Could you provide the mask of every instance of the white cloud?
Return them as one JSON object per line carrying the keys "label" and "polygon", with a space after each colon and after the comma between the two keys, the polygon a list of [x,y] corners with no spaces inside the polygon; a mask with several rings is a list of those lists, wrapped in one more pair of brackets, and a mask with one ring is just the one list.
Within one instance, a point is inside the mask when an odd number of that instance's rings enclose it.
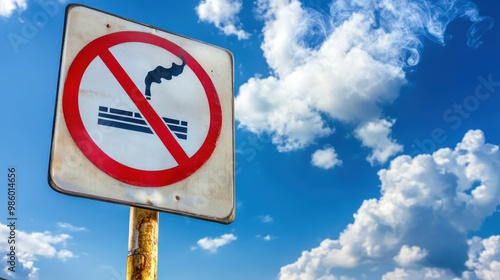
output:
{"label": "white cloud", "polygon": [[68,223],[61,222],[57,223],[57,226],[62,229],[70,231],[78,232],[83,231],[87,231],[89,230],[84,227],[77,227],[70,224]]}
{"label": "white cloud", "polygon": [[361,125],[355,130],[355,134],[358,139],[362,141],[362,146],[367,147],[372,149],[372,153],[366,158],[372,166],[377,163],[382,164],[386,162],[391,157],[402,151],[403,151],[403,146],[396,143],[390,136],[391,132],[391,128],[394,124],[395,120],[378,119],[373,121],[370,121]]}
{"label": "white cloud", "polygon": [[268,235],[263,235],[260,234],[256,235],[256,237],[265,241],[270,241],[276,238],[272,237],[274,236]]}
{"label": "white cloud", "polygon": [[266,77],[261,73],[250,79],[240,87],[235,102],[236,117],[240,127],[257,134],[271,134],[273,142],[281,152],[298,150],[314,143],[315,139],[331,135],[334,130],[331,124],[336,121],[357,125],[381,117],[382,106],[390,104],[398,97],[401,86],[406,84],[405,71],[409,65],[417,65],[422,44],[420,37],[425,36],[440,43],[444,42],[444,31],[449,22],[457,17],[465,16],[474,21],[480,21],[475,6],[467,1],[405,1],[337,0],[332,2],[330,16],[304,8],[299,0],[257,0],[258,14],[264,21],[262,49],[272,74]]}
{"label": "white cloud", "polygon": [[273,222],[273,218],[269,215],[264,215],[266,216],[260,216],[260,218],[263,224],[264,223],[271,223]]}
{"label": "white cloud", "polygon": [[469,240],[469,258],[466,264],[470,271],[464,273],[464,279],[469,280],[481,279],[490,280],[500,279],[500,236],[496,235],[485,239],[475,237]]}
{"label": "white cloud", "polygon": [[332,268],[328,263],[330,258],[338,265],[345,267],[353,267],[356,263],[356,259],[347,255],[343,256],[338,256],[330,253],[340,249],[340,241],[327,239],[322,241],[319,247],[311,249],[310,251],[303,251],[298,260],[294,263],[281,268],[279,278],[281,280],[295,280],[324,279],[325,277],[332,276],[330,272]]}
{"label": "white cloud", "polygon": [[3,0],[1,1],[0,2],[0,17],[10,17],[14,11],[16,11],[21,12],[27,9],[27,0]]}
{"label": "white cloud", "polygon": [[399,253],[395,258],[394,256],[394,261],[400,266],[404,266],[402,267],[409,266],[415,264],[423,259],[427,256],[428,252],[425,250],[417,246],[412,246],[410,247],[406,245],[403,245]]}
{"label": "white cloud", "polygon": [[219,248],[226,245],[230,244],[233,241],[237,240],[237,237],[233,234],[224,234],[217,238],[212,238],[206,237],[199,240],[198,239],[197,245],[201,248],[210,252],[211,253],[216,253]]}
{"label": "white cloud", "polygon": [[448,269],[424,267],[417,269],[411,269],[397,268],[392,271],[385,274],[382,278],[382,280],[461,280],[495,280],[500,279],[500,236],[497,235],[484,239],[475,236],[467,241],[469,246],[468,253],[468,259],[465,264],[467,268],[467,270],[463,272],[461,276],[457,276]]}
{"label": "white cloud", "polygon": [[336,166],[340,166],[342,165],[342,161],[338,158],[338,156],[333,147],[328,147],[328,148],[317,150],[313,153],[312,157],[311,162],[312,165],[323,169],[331,169],[335,167]]}
{"label": "white cloud", "polygon": [[[71,239],[71,236],[67,234],[59,234],[55,235],[47,231],[43,232],[34,232],[28,233],[22,230],[16,229],[16,236],[15,251],[18,262],[23,266],[21,267],[16,267],[16,277],[33,280],[38,278],[39,268],[35,267],[35,263],[39,257],[44,257],[49,258],[56,257],[63,261],[75,256],[72,252],[66,249],[59,249],[56,247],[65,247],[67,240]],[[7,238],[0,240],[0,252],[4,255],[2,264],[6,265],[6,253],[10,252],[10,247],[14,244],[8,244]],[[10,236],[10,229],[5,225],[0,223],[0,236]],[[8,273],[7,267],[4,265],[4,271]]]}
{"label": "white cloud", "polygon": [[57,258],[63,261],[63,262],[71,258],[73,258],[76,256],[70,251],[65,249],[61,249],[57,254]]}
{"label": "white cloud", "polygon": [[[425,154],[414,157],[403,155],[392,160],[389,167],[378,172],[381,183],[381,198],[365,200],[354,216],[354,221],[346,227],[337,240],[326,239],[317,247],[303,253],[296,262],[281,268],[280,279],[318,279],[322,277],[335,275],[337,270],[360,273],[364,270],[380,267],[387,267],[385,279],[452,279],[468,268],[476,274],[497,275],[500,265],[500,246],[498,237],[482,240],[467,241],[467,233],[479,229],[485,218],[493,214],[500,204],[500,154],[498,146],[485,143],[484,134],[479,130],[471,130],[465,134],[463,139],[454,149],[444,148],[432,154]],[[411,266],[410,268],[399,268],[394,265]],[[478,276],[477,279],[489,279],[484,276]],[[397,277],[407,273],[408,277]],[[418,278],[425,274],[427,278]]]}
{"label": "white cloud", "polygon": [[257,1],[259,15],[265,20],[265,26],[263,30],[264,36],[264,40],[261,47],[264,51],[264,55],[269,65],[275,73],[282,77],[291,73],[308,59],[314,53],[311,49],[304,47],[300,39],[308,30],[308,15],[299,1],[277,0],[273,1],[261,0]]}
{"label": "white cloud", "polygon": [[409,269],[396,268],[394,271],[386,273],[382,278],[382,280],[460,280],[453,273],[446,269],[434,268]]}
{"label": "white cloud", "polygon": [[240,11],[243,3],[239,0],[202,0],[199,4],[195,9],[200,20],[207,22],[212,23],[220,30],[227,35],[233,35],[237,36],[239,40],[249,38],[250,34],[241,29],[238,25],[238,19],[237,15]]}

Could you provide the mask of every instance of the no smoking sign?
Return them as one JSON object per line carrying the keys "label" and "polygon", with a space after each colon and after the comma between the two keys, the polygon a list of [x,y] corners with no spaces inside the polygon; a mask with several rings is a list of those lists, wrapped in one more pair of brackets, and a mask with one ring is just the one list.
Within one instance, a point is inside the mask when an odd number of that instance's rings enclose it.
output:
{"label": "no smoking sign", "polygon": [[53,188],[63,193],[181,214],[224,223],[230,223],[234,217],[234,171],[233,63],[232,56],[228,51],[190,39],[130,21],[83,6],[70,5],[67,10],[50,167],[50,183]]}

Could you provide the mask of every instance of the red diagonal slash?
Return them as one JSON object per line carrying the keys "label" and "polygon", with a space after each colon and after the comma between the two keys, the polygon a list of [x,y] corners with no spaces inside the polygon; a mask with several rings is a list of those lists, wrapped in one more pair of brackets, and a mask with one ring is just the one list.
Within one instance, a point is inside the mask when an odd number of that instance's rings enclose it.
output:
{"label": "red diagonal slash", "polygon": [[110,49],[104,49],[99,52],[99,56],[117,80],[128,95],[149,124],[155,133],[180,166],[181,165],[190,158],[189,157],[174,137],[161,118],[152,107],[120,64],[109,50]]}

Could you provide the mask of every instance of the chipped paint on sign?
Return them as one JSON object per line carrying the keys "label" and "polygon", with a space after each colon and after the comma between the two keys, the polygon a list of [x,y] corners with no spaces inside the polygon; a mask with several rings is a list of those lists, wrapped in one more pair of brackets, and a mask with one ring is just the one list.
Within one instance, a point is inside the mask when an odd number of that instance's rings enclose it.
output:
{"label": "chipped paint on sign", "polygon": [[80,5],[70,5],[67,10],[52,147],[49,175],[51,187],[62,193],[184,215],[229,224],[234,218],[234,127],[233,104],[233,59],[230,52],[201,42],[121,18]]}

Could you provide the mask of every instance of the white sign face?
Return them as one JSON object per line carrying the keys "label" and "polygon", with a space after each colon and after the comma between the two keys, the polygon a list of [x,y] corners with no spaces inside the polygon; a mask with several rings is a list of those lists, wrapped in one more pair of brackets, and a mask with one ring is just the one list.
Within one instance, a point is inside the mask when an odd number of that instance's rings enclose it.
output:
{"label": "white sign face", "polygon": [[63,193],[185,215],[229,224],[234,218],[234,128],[233,105],[233,58],[228,51],[190,39],[130,21],[83,6],[69,5],[67,11],[50,166],[50,183],[53,188]]}

